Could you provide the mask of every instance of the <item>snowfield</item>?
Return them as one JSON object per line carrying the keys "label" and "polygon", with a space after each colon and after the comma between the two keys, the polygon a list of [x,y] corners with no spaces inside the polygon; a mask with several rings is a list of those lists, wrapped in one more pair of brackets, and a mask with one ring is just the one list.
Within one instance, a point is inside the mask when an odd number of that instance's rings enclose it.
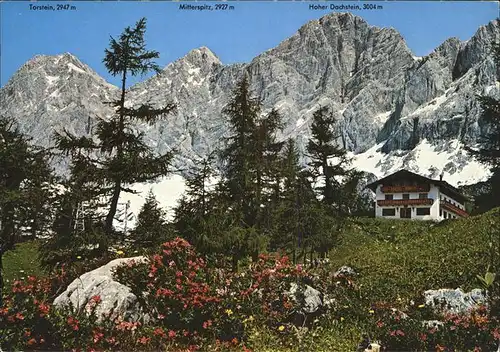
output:
{"label": "snowfield", "polygon": [[115,219],[114,226],[121,231],[124,227],[124,218],[125,204],[130,201],[129,209],[128,210],[129,216],[127,222],[127,230],[135,227],[136,220],[141,208],[142,207],[149,192],[151,190],[162,208],[167,211],[167,217],[170,221],[174,215],[173,209],[181,197],[185,190],[185,182],[183,177],[179,175],[174,175],[164,178],[156,183],[144,183],[136,184],[130,188],[141,193],[135,194],[121,192],[119,200],[119,205],[117,213],[119,219]]}

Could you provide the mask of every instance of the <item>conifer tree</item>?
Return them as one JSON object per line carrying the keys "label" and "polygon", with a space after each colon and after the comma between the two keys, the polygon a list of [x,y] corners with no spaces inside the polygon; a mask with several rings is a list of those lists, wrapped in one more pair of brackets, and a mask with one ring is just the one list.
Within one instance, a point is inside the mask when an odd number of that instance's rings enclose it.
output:
{"label": "conifer tree", "polygon": [[52,171],[48,164],[48,155],[45,150],[31,146],[30,140],[21,133],[13,119],[0,116],[0,245],[0,302],[3,285],[3,271],[2,258],[5,252],[14,248],[15,244],[21,241],[26,237],[26,233],[30,233],[32,237],[39,235],[46,235],[47,225],[51,221],[50,198],[47,193],[53,181]]}
{"label": "conifer tree", "polygon": [[162,243],[168,240],[169,234],[165,211],[161,209],[151,189],[138,215],[136,227],[131,232],[129,238],[131,242],[131,246],[137,249],[154,249]]}
{"label": "conifer tree", "polygon": [[261,108],[261,104],[259,99],[251,97],[250,87],[248,77],[245,76],[237,85],[234,91],[233,96],[229,103],[223,108],[223,114],[227,116],[231,127],[232,135],[227,138],[227,145],[221,154],[223,162],[223,175],[225,184],[233,212],[238,214],[242,227],[250,227],[255,223],[256,213],[256,160],[253,158],[255,145],[255,132],[257,125],[257,121]]}
{"label": "conifer tree", "polygon": [[[347,176],[348,170],[346,167],[349,163],[346,150],[336,145],[336,141],[339,136],[335,132],[335,126],[336,120],[329,108],[325,107],[321,107],[313,113],[313,121],[311,129],[312,136],[308,143],[307,148],[308,155],[311,160],[309,164],[313,171],[315,177],[319,178],[319,180],[323,185],[317,187],[324,203],[331,206],[335,205],[335,209],[339,210],[340,206],[336,195],[342,186],[336,177],[341,176]],[[335,159],[334,165],[331,159]]]}
{"label": "conifer tree", "polygon": [[213,245],[217,238],[210,237],[208,229],[214,206],[213,201],[214,193],[210,184],[215,175],[215,171],[213,167],[214,157],[213,153],[195,165],[194,169],[190,171],[186,179],[186,190],[178,205],[175,210],[175,227],[180,236],[184,238],[194,245],[200,253],[206,254],[213,250]]}
{"label": "conifer tree", "polygon": [[159,72],[160,68],[152,61],[159,56],[158,52],[146,50],[144,37],[146,28],[146,20],[142,17],[133,28],[127,27],[118,39],[110,38],[110,48],[105,50],[104,64],[110,74],[121,76],[121,89],[120,98],[109,103],[115,108],[116,114],[110,118],[100,120],[90,136],[77,138],[66,131],[59,135],[59,148],[64,151],[73,151],[82,148],[88,151],[87,159],[92,166],[92,170],[101,178],[101,188],[110,198],[110,203],[104,222],[104,231],[110,236],[114,233],[113,224],[121,192],[134,193],[128,186],[134,183],[151,181],[168,174],[172,156],[172,152],[161,155],[154,154],[152,150],[144,141],[144,134],[136,131],[134,124],[141,123],[154,124],[161,118],[175,111],[175,104],[169,104],[160,108],[155,108],[150,105],[146,104],[135,107],[126,106],[126,87],[127,77],[146,73],[151,70]]}
{"label": "conifer tree", "polygon": [[[220,154],[223,161],[222,180],[218,188],[220,192],[218,197],[225,200],[227,217],[237,225],[226,230],[223,234],[226,247],[232,258],[232,266],[235,271],[239,260],[250,253],[255,257],[258,252],[267,245],[267,237],[258,229],[258,223],[261,212],[262,196],[264,172],[261,164],[264,152],[265,138],[260,139],[261,134],[269,137],[270,128],[263,127],[259,132],[259,117],[261,109],[260,99],[252,97],[248,77],[245,76],[237,85],[229,102],[223,110],[223,114],[228,116],[232,134],[227,138],[227,144]],[[267,119],[262,125],[275,123],[272,116]]]}
{"label": "conifer tree", "polygon": [[[109,243],[108,238],[104,233],[103,221],[105,214],[99,210],[107,205],[103,199],[106,194],[106,188],[102,187],[103,177],[99,169],[89,160],[88,153],[82,148],[68,151],[71,161],[69,178],[60,182],[62,189],[57,192],[53,204],[56,213],[52,226],[52,236],[44,241],[40,247],[40,259],[43,266],[50,270],[54,270],[64,264],[73,264],[78,258],[89,259],[106,256]],[[64,143],[64,139],[58,139],[56,133],[56,141]],[[60,147],[59,143],[55,144]]]}
{"label": "conifer tree", "polygon": [[305,178],[301,178],[301,173],[302,169],[299,164],[299,155],[294,139],[287,140],[281,157],[279,177],[278,182],[282,183],[283,187],[279,187],[278,200],[273,207],[273,236],[271,246],[271,250],[285,249],[283,248],[291,249],[294,262],[296,261],[296,254],[299,238],[301,205],[308,200],[306,194],[302,194],[301,190],[306,188],[301,186],[298,182],[303,182]]}
{"label": "conifer tree", "polygon": [[256,127],[254,140],[255,144],[254,153],[251,155],[254,160],[256,176],[256,198],[257,212],[256,225],[261,233],[269,229],[271,218],[271,207],[275,206],[280,192],[280,154],[285,143],[277,140],[277,132],[283,127],[281,114],[276,109],[272,109],[266,116],[258,121]]}

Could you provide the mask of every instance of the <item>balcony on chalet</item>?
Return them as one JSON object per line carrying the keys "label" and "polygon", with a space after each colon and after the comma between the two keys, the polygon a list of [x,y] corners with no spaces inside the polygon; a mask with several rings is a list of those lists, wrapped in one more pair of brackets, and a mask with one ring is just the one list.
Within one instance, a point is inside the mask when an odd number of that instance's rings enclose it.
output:
{"label": "balcony on chalet", "polygon": [[434,203],[434,199],[429,198],[426,198],[422,199],[403,199],[381,200],[377,200],[377,205],[380,206],[412,206],[427,205],[431,205]]}
{"label": "balcony on chalet", "polygon": [[447,200],[441,200],[440,203],[441,208],[445,210],[449,211],[458,215],[462,217],[468,217],[469,215],[466,211],[458,207]]}

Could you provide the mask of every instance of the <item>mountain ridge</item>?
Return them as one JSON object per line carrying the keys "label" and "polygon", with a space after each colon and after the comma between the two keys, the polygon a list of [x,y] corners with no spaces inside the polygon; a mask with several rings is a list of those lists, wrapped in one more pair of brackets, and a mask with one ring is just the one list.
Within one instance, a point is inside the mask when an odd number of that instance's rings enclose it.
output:
{"label": "mountain ridge", "polygon": [[[226,65],[208,48],[203,46],[190,51],[183,57],[165,66],[160,73],[130,87],[127,96],[128,104],[135,105],[146,102],[158,107],[172,101],[179,105],[179,114],[159,123],[158,128],[138,127],[146,131],[147,141],[160,153],[177,147],[181,154],[176,160],[176,166],[182,170],[191,166],[193,161],[205,155],[218,146],[228,131],[227,123],[220,112],[236,83],[245,73],[249,75],[252,90],[263,102],[264,113],[275,106],[284,115],[285,127],[279,138],[296,137],[303,152],[308,138],[312,112],[320,105],[329,105],[339,120],[342,137],[338,141],[360,160],[369,156],[380,159],[377,165],[364,170],[382,176],[405,158],[419,158],[411,153],[419,146],[438,149],[435,153],[449,153],[451,165],[434,165],[436,169],[445,171],[464,182],[482,181],[487,175],[486,171],[470,180],[460,177],[461,170],[475,162],[454,142],[474,144],[485,131],[478,104],[472,97],[480,93],[500,97],[500,91],[493,62],[487,53],[491,39],[500,37],[499,22],[495,20],[479,28],[469,40],[461,41],[457,38],[448,38],[425,57],[417,58],[396,29],[371,26],[358,15],[332,13],[304,24],[295,34],[253,58],[250,62]],[[86,134],[99,118],[107,118],[113,111],[101,101],[111,99],[119,88],[109,83],[73,55],[67,53],[55,56],[37,55],[22,66],[0,90],[0,113],[15,115],[24,131],[34,138],[38,144],[50,145],[50,130],[66,127],[76,134]],[[436,172],[418,168],[418,160],[411,170],[429,176]],[[412,145],[415,119],[418,119],[418,144]],[[356,162],[358,168],[363,168],[362,162]],[[377,145],[378,152],[371,150]]]}

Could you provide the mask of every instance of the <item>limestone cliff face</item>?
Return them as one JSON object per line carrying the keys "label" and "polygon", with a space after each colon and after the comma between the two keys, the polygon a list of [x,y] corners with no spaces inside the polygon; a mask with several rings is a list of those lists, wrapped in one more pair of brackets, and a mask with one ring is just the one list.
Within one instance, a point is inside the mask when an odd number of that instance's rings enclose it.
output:
{"label": "limestone cliff face", "polygon": [[[430,176],[443,169],[458,180],[468,181],[470,172],[461,176],[463,171],[475,163],[461,150],[461,143],[475,143],[486,130],[480,118],[480,108],[475,97],[479,93],[500,97],[500,89],[495,66],[490,51],[492,41],[500,39],[500,26],[497,20],[479,28],[475,35],[465,43],[453,37],[447,40],[426,57],[415,57],[396,29],[372,27],[361,18],[348,13],[333,13],[305,24],[296,34],[245,64],[225,65],[206,47],[195,49],[179,60],[170,64],[159,74],[130,88],[127,98],[130,105],[148,102],[158,107],[172,101],[178,104],[178,115],[169,117],[155,126],[138,126],[145,131],[150,144],[160,151],[176,148],[181,154],[176,160],[177,167],[188,167],[192,160],[218,147],[228,130],[228,124],[221,112],[238,80],[247,73],[255,95],[262,99],[265,112],[275,106],[283,115],[286,124],[280,138],[296,137],[302,150],[306,146],[312,112],[321,105],[330,105],[339,119],[342,138],[337,141],[357,156],[359,168],[380,175],[391,172],[405,159],[412,170]],[[117,94],[119,89],[107,83],[88,67],[73,56],[66,54],[53,57],[40,55],[26,63],[1,90],[0,113],[16,117],[25,131],[34,137],[36,142],[47,145],[53,130],[65,127],[77,133],[86,133],[95,123],[95,118],[104,118],[113,112],[103,103]],[[448,153],[451,164],[446,165],[440,160],[430,166],[426,159],[430,155],[417,152],[424,147],[436,154]],[[369,163],[363,158],[373,158]],[[376,154],[377,163],[372,162]]]}

